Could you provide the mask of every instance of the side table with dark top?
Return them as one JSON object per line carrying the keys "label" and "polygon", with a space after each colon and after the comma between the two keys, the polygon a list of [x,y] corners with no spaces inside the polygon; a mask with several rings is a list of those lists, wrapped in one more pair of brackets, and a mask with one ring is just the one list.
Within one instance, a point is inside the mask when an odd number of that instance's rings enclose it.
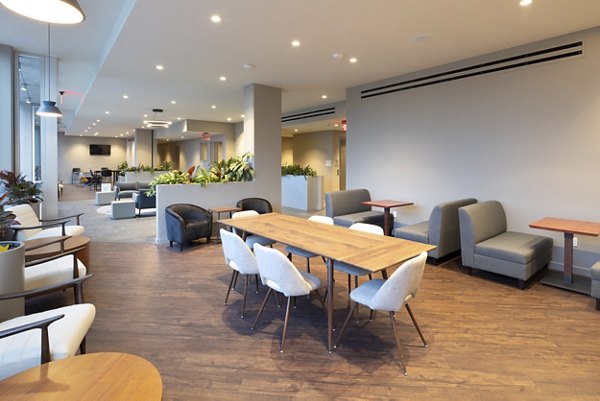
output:
{"label": "side table with dark top", "polygon": [[25,245],[25,261],[27,262],[57,255],[63,252],[67,252],[79,248],[83,248],[78,252],[76,254],[77,258],[90,270],[90,265],[89,246],[90,238],[83,236],[74,236],[70,237],[50,237],[24,241]]}
{"label": "side table with dark top", "polygon": [[[216,215],[216,219],[212,219],[218,222],[221,218],[221,214],[223,213],[227,213],[229,214],[229,218],[231,218],[233,213],[241,210],[241,208],[234,206],[225,206],[221,207],[217,207],[211,208],[208,209],[214,217],[215,213]],[[219,224],[217,224],[216,227],[216,242],[220,242]]]}
{"label": "side table with dark top", "polygon": [[370,206],[380,207],[384,209],[384,234],[390,237],[391,233],[391,229],[393,226],[393,220],[391,212],[391,208],[407,206],[413,205],[413,202],[400,201],[390,200],[377,200],[373,201],[366,201],[362,202],[362,204]]}
{"label": "side table with dark top", "polygon": [[600,236],[600,223],[577,220],[565,219],[550,217],[545,217],[530,224],[531,228],[541,229],[560,232],[564,232],[564,258],[562,280],[552,271],[549,270],[547,275],[540,281],[545,284],[581,293],[590,294],[590,281],[588,278],[574,275],[572,271],[573,263],[573,241],[574,235]]}

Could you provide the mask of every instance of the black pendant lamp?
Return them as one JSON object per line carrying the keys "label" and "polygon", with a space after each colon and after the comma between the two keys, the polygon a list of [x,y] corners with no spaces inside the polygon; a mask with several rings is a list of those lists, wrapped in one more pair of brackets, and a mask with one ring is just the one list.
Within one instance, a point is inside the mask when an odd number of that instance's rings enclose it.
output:
{"label": "black pendant lamp", "polygon": [[59,24],[74,24],[79,23],[85,20],[85,16],[81,8],[76,0],[0,0],[0,3],[12,11],[29,18],[45,22]]}
{"label": "black pendant lamp", "polygon": [[56,106],[56,102],[50,100],[51,75],[50,70],[51,63],[50,60],[50,24],[48,24],[48,51],[47,62],[48,78],[47,82],[48,90],[48,100],[44,100],[39,108],[35,114],[42,117],[62,117],[62,113]]}

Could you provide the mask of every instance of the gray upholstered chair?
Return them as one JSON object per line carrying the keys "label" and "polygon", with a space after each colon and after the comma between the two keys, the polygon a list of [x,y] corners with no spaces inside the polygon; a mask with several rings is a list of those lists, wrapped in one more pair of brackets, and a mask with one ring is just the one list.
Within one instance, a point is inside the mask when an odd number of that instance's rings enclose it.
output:
{"label": "gray upholstered chair", "polygon": [[261,198],[246,198],[237,202],[236,206],[243,211],[250,210],[254,210],[259,214],[272,213],[273,209],[271,204],[268,200]]}
{"label": "gray upholstered chair", "polygon": [[210,242],[210,237],[212,233],[212,214],[207,210],[199,206],[191,204],[173,204],[165,208],[165,220],[167,231],[167,235],[171,248],[174,242],[179,243],[181,252],[183,249],[183,245],[197,239],[206,238],[207,243]]}
{"label": "gray upholstered chair", "polygon": [[375,211],[371,211],[371,206],[364,205],[360,202],[371,201],[369,190],[364,189],[347,190],[330,192],[325,193],[326,212],[326,216],[330,217],[334,219],[334,224],[346,227],[350,227],[353,223],[364,223],[377,225],[383,227],[384,223],[384,216],[383,212]]}
{"label": "gray upholstered chair", "polygon": [[245,310],[249,280],[249,276],[254,275],[256,280],[256,290],[258,293],[258,277],[259,271],[255,257],[251,250],[243,240],[239,236],[224,229],[220,229],[220,236],[224,254],[225,262],[233,271],[225,299],[224,305],[227,305],[230,292],[239,275],[245,276],[245,280],[241,318],[245,318]]}
{"label": "gray upholstered chair", "polygon": [[149,209],[156,208],[156,197],[153,195],[146,195],[150,188],[141,188],[137,193],[133,194],[133,196],[135,207],[138,211],[138,216],[141,216],[141,209]]}
{"label": "gray upholstered chair", "polygon": [[[280,352],[284,351],[285,342],[291,306],[292,298],[302,296],[309,295],[312,291],[316,291],[323,286],[319,278],[307,272],[301,271],[296,268],[292,262],[288,260],[284,254],[277,250],[265,247],[255,243],[254,250],[262,282],[269,287],[269,289],[261,305],[252,329],[255,330],[259,322],[265,307],[266,303],[273,291],[282,293],[288,298],[282,337],[280,345]],[[325,308],[323,300],[319,294],[319,299],[324,309]]]}
{"label": "gray upholstered chair", "polygon": [[[420,255],[405,262],[386,280],[380,279],[371,280],[361,285],[350,293],[350,297],[353,302],[346,319],[340,331],[336,344],[336,348],[344,336],[343,335],[355,309],[359,303],[371,308],[371,320],[374,311],[384,311],[389,313],[399,354],[400,354],[400,341],[395,319],[395,314],[400,311],[403,306],[405,306],[425,347],[429,347],[415,319],[408,302],[415,297],[421,281],[427,256],[427,252],[422,252]],[[407,371],[400,355],[400,364],[404,375],[407,375]]]}
{"label": "gray upholstered chair", "polygon": [[511,231],[507,231],[507,222],[505,212],[501,204],[496,201],[489,201],[470,205],[459,208],[459,213],[462,265],[469,267],[515,278],[519,281],[519,288],[525,288],[528,280],[537,272],[546,266],[551,261],[553,242],[552,238],[543,236]]}
{"label": "gray upholstered chair", "polygon": [[433,209],[428,220],[420,223],[400,227],[393,230],[393,236],[400,238],[427,244],[435,245],[437,248],[429,252],[429,257],[439,260],[445,257],[453,257],[460,249],[460,235],[458,213],[458,208],[478,202],[472,198],[467,198],[443,203],[436,205]]}
{"label": "gray upholstered chair", "polygon": [[[288,259],[292,262],[292,255],[296,255],[298,256],[305,257],[307,261],[307,270],[310,274],[310,258],[315,257],[319,255],[306,251],[302,249],[291,246],[286,246],[285,250],[288,254]],[[320,224],[333,225],[334,223],[332,218],[325,216],[317,215],[313,215],[308,218],[309,221],[312,221]],[[323,258],[324,262],[326,260]]]}
{"label": "gray upholstered chair", "polygon": [[596,302],[596,309],[600,311],[600,261],[594,264],[591,269],[591,297],[595,298]]}

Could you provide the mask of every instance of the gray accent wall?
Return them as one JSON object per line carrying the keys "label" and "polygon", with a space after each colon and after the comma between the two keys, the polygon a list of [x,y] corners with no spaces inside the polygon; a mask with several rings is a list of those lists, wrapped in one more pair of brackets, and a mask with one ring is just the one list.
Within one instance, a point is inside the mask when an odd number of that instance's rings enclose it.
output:
{"label": "gray accent wall", "polygon": [[[373,199],[395,199],[415,202],[415,206],[398,209],[397,222],[410,223],[426,220],[435,203],[473,196],[481,201],[495,199],[502,203],[506,211],[509,229],[551,236],[555,241],[555,246],[563,247],[562,234],[528,228],[528,223],[545,216],[600,221],[600,27],[480,58],[480,61],[580,40],[584,41],[584,55],[576,58],[561,60],[364,99],[360,99],[360,90],[401,80],[398,78],[348,89],[347,97],[348,127],[347,136],[347,188],[368,188]],[[580,236],[577,250],[600,252],[600,239]],[[450,66],[472,65],[476,60]],[[448,66],[426,72],[443,71]],[[419,73],[401,78],[417,77]],[[586,270],[590,266],[575,266]]]}

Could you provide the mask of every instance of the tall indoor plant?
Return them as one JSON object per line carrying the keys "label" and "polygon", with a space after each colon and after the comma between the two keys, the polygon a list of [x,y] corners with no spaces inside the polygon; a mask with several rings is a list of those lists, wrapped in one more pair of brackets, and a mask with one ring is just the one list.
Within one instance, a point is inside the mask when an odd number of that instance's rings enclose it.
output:
{"label": "tall indoor plant", "polygon": [[[14,222],[15,216],[12,212],[4,210],[4,206],[8,203],[9,193],[6,189],[0,188],[0,293],[12,293],[24,290],[24,258],[25,248],[24,243],[20,242],[10,241],[14,236],[14,232],[10,227]],[[0,302],[0,322],[24,314],[24,299],[18,299]]]}

